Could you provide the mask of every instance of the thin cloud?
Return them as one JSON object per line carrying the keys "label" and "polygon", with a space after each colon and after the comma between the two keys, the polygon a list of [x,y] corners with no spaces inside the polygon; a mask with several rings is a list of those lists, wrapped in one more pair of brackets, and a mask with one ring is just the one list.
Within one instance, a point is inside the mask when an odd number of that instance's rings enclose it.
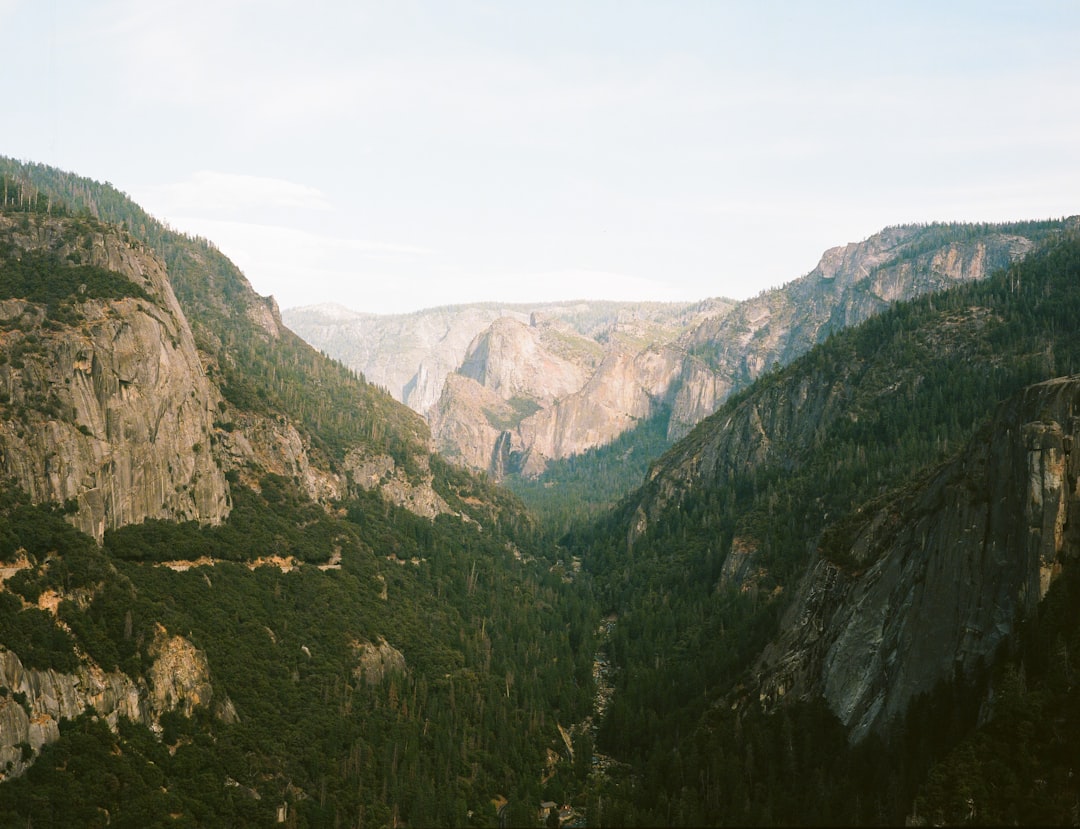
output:
{"label": "thin cloud", "polygon": [[332,210],[332,206],[325,195],[317,188],[282,179],[203,170],[196,172],[187,180],[147,188],[147,196],[163,207],[166,214],[172,215],[192,210],[236,213],[268,208],[283,208],[322,211]]}

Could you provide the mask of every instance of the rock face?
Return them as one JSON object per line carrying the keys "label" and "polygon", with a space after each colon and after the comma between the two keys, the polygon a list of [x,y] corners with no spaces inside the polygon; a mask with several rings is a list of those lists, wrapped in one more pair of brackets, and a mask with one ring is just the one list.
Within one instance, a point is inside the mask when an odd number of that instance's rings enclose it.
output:
{"label": "rock face", "polygon": [[479,305],[440,308],[412,314],[383,316],[359,313],[331,304],[284,310],[283,321],[308,342],[362,373],[370,381],[386,389],[394,398],[425,415],[438,400],[447,376],[460,365],[470,344],[481,331],[497,319],[508,318],[528,322],[530,307]]}
{"label": "rock face", "polygon": [[[313,500],[324,503],[347,496],[352,488],[371,489],[363,475],[352,475],[357,449],[342,468],[332,469],[288,418],[241,410],[225,400],[203,366],[215,362],[199,349],[160,259],[120,230],[99,224],[64,218],[0,216],[0,259],[47,254],[62,268],[79,262],[120,275],[139,290],[135,296],[77,301],[74,313],[57,321],[43,304],[20,298],[0,299],[0,475],[28,492],[35,502],[51,501],[73,505],[72,524],[101,541],[105,530],[153,518],[219,523],[228,515],[231,503],[225,472],[234,472],[243,484],[257,488],[260,476],[271,472],[297,481]],[[410,478],[398,469],[376,485],[390,501],[430,518],[449,509],[432,488],[429,467]],[[243,315],[273,342],[284,334],[275,303],[248,291],[238,297]],[[387,454],[379,462],[395,464]]]}
{"label": "rock face", "polygon": [[913,696],[932,690],[937,681],[971,675],[1013,631],[1016,620],[1032,613],[1064,561],[1080,557],[1080,456],[1074,449],[1080,436],[1080,377],[1069,377],[1034,386],[1000,407],[990,428],[959,458],[906,498],[866,517],[846,557],[855,564],[842,567],[820,557],[806,574],[782,624],[783,633],[764,653],[756,668],[762,701],[768,706],[785,697],[823,696],[855,742],[873,731],[880,732],[904,713]]}
{"label": "rock face", "polygon": [[786,365],[833,332],[863,321],[887,308],[890,303],[941,290],[962,282],[979,280],[1025,255],[1034,243],[1029,237],[990,226],[946,228],[909,226],[886,229],[866,240],[827,250],[812,272],[777,289],[739,303],[729,314],[707,320],[678,342],[689,355],[673,396],[669,435],[673,440],[686,435],[695,424],[713,412],[730,394],[745,387],[774,365]]}
{"label": "rock face", "polygon": [[531,475],[541,474],[549,460],[568,457],[608,443],[641,421],[655,414],[664,403],[673,380],[679,375],[682,357],[675,349],[658,347],[634,353],[622,349],[612,350],[582,388],[522,422],[518,430],[525,460],[521,471]]}
{"label": "rock face", "polygon": [[65,260],[75,259],[120,274],[145,291],[150,300],[132,297],[78,302],[79,323],[59,325],[48,318],[40,305],[15,298],[0,302],[0,351],[9,356],[0,367],[4,415],[0,421],[0,471],[39,501],[76,502],[75,526],[100,540],[105,529],[154,517],[217,523],[228,514],[230,503],[223,472],[211,453],[214,414],[220,395],[206,377],[190,329],[169,284],[163,264],[145,248],[119,233],[96,226],[73,233],[71,221],[38,217],[24,226],[0,215],[0,237],[8,243],[7,256],[18,257],[29,251],[46,251]]}
{"label": "rock face", "polygon": [[209,708],[213,702],[216,715],[226,720],[235,720],[235,711],[227,698],[215,701],[206,656],[183,637],[170,635],[160,626],[151,649],[154,659],[146,680],[135,681],[121,672],[106,672],[88,660],[74,673],[61,673],[54,670],[27,669],[15,653],[0,646],[0,685],[5,691],[0,697],[0,781],[21,775],[32,763],[43,745],[58,740],[60,719],[74,718],[91,709],[115,729],[121,716],[159,731],[161,714],[175,710],[189,717],[195,708]]}
{"label": "rock face", "polygon": [[453,512],[443,498],[432,488],[433,478],[428,457],[418,458],[419,474],[411,478],[387,455],[371,455],[358,448],[349,452],[344,461],[344,467],[349,484],[365,491],[378,490],[385,499],[422,517],[432,519],[441,514],[447,514]]}
{"label": "rock face", "polygon": [[667,308],[665,313],[641,314],[625,310],[589,337],[553,316],[534,314],[528,327],[507,318],[496,322],[476,338],[457,373],[448,377],[438,404],[429,416],[438,450],[474,468],[486,470],[497,478],[512,473],[540,475],[550,460],[568,457],[608,443],[667,405],[674,382],[680,375],[685,354],[669,342],[691,322],[728,305],[711,301],[692,308]]}
{"label": "rock face", "polygon": [[356,654],[357,665],[354,671],[354,676],[370,685],[377,685],[388,673],[397,673],[402,674],[406,672],[406,660],[402,653],[387,642],[385,638],[379,637],[378,643],[362,642],[353,643],[353,647]]}
{"label": "rock face", "polygon": [[[736,304],[723,299],[682,306],[618,305],[600,313],[601,303],[544,306],[525,316],[523,307],[465,306],[386,318],[320,309],[286,310],[286,320],[313,344],[363,372],[428,418],[439,450],[465,464],[499,477],[512,473],[540,474],[551,459],[568,457],[607,443],[660,410],[670,410],[668,436],[674,442],[771,367],[788,363],[837,330],[863,321],[894,302],[983,277],[1028,253],[1039,228],[986,225],[933,225],[889,228],[863,241],[829,249],[810,273],[781,287]],[[560,345],[550,334],[557,322],[568,339]]]}

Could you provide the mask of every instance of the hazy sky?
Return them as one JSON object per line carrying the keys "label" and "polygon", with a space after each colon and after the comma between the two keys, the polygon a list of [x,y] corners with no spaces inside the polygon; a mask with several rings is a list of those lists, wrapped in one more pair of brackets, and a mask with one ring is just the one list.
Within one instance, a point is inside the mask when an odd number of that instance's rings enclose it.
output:
{"label": "hazy sky", "polygon": [[1080,6],[1077,0],[1009,2],[678,2],[558,2],[175,0],[0,0],[7,91],[0,116],[0,154],[45,163],[114,184],[172,227],[210,238],[242,268],[256,289],[287,307],[334,300],[357,310],[389,312],[474,300],[527,301],[577,298],[694,299],[720,295],[743,298],[812,270],[823,250],[903,222],[1060,217],[1080,212]]}

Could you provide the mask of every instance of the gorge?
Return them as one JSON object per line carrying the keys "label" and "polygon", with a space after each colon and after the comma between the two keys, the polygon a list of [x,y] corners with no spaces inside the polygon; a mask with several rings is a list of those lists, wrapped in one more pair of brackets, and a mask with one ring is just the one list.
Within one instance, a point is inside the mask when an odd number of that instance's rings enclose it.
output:
{"label": "gorge", "polygon": [[[213,244],[168,230],[115,188],[46,167],[0,158],[0,470],[0,821],[12,825],[541,825],[540,804],[571,805],[567,814],[592,826],[932,822],[1068,822],[1080,795],[1074,776],[1079,636],[1076,532],[1080,274],[1078,220],[899,226],[827,252],[806,275],[750,299],[673,304],[568,303],[456,306],[385,319],[327,307],[278,311]],[[639,476],[610,483],[587,515],[536,494],[591,481],[613,457],[633,456]]]}

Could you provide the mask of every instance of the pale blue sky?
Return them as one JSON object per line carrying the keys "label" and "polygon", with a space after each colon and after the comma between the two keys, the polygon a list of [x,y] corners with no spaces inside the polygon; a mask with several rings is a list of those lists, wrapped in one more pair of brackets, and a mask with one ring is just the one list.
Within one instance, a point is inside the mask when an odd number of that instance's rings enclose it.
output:
{"label": "pale blue sky", "polygon": [[275,296],[283,308],[333,300],[358,310],[389,312],[472,300],[533,301],[576,298],[695,299],[719,295],[746,297],[804,274],[827,247],[861,239],[887,225],[913,221],[1041,218],[1080,214],[1080,2],[641,2],[286,2],[265,0],[0,0],[7,77],[0,154],[46,163],[116,185],[172,226],[210,238],[242,267],[258,292]]}

